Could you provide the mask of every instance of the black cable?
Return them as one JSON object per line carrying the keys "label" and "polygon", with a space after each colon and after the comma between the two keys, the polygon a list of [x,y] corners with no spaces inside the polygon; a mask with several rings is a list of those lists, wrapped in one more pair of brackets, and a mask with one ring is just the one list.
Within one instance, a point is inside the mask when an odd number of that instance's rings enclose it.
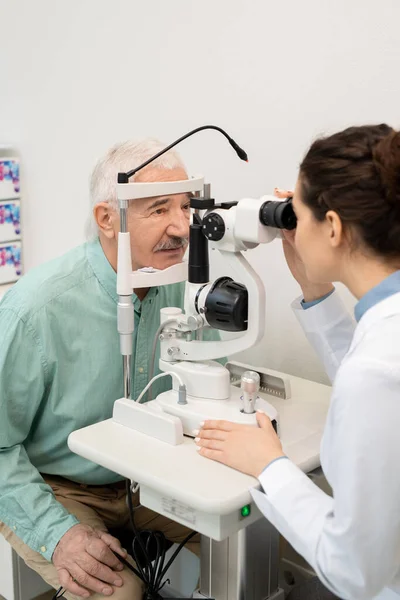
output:
{"label": "black cable", "polygon": [[[128,505],[130,516],[130,520],[134,536],[132,544],[132,553],[136,563],[142,574],[141,578],[147,586],[149,593],[156,592],[155,584],[156,582],[156,575],[158,568],[158,563],[161,555],[165,555],[165,536],[159,532],[144,531],[140,532],[136,527],[134,517],[134,510],[131,493],[130,481],[126,479],[126,486],[128,498]],[[149,550],[151,541],[153,541],[156,540],[157,548],[157,553],[154,561],[151,561]],[[146,571],[144,575],[141,563],[141,557],[135,548],[135,544],[138,544],[143,556],[146,567]],[[147,534],[146,548],[143,543],[142,536],[142,535]],[[160,544],[159,537],[161,537],[163,544],[162,552],[160,552]]]}
{"label": "black cable", "polygon": [[[126,487],[130,520],[134,536],[132,544],[132,555],[139,570],[135,569],[125,558],[120,560],[141,579],[145,584],[147,588],[146,600],[157,600],[161,597],[159,593],[168,580],[162,582],[168,570],[184,546],[197,532],[192,532],[181,542],[165,566],[164,567],[166,552],[166,536],[161,532],[157,531],[145,530],[139,531],[135,524],[134,511],[137,510],[133,506],[131,491],[131,482],[127,478],[126,483]],[[155,558],[152,559],[150,553],[152,544],[155,544],[156,549]],[[144,570],[141,564],[143,558],[146,565]],[[144,544],[141,536],[148,536]],[[140,548],[141,556],[139,553]]]}
{"label": "black cable", "polygon": [[159,589],[160,590],[163,586],[160,587],[162,579],[162,576],[166,553],[164,552],[163,552],[156,572],[155,585],[155,587]]}
{"label": "black cable", "polygon": [[128,478],[126,481],[126,487],[130,520],[132,528],[134,535],[134,539],[132,545],[132,549],[136,563],[141,573],[141,579],[146,583],[148,583],[149,577],[148,573],[144,574],[143,569],[140,562],[136,560],[136,553],[134,547],[136,539],[137,540],[145,559],[146,568],[148,568],[149,563],[148,556],[147,552],[142,542],[141,538],[140,533],[137,529],[134,520],[134,510],[132,501],[131,488],[131,483]]}
{"label": "black cable", "polygon": [[[163,561],[163,557],[165,557],[166,547],[165,540],[165,536],[159,534],[159,532],[155,532],[155,538],[157,551],[156,552],[156,557],[154,561],[154,569],[152,570],[151,589],[157,589],[156,582],[157,584],[157,576],[159,569],[160,561],[164,562]],[[149,535],[149,543],[152,538]]]}
{"label": "black cable", "polygon": [[160,582],[162,578],[163,578],[170,567],[182,549],[189,540],[196,535],[196,531],[193,531],[180,543],[178,547],[174,553],[171,557],[164,569],[161,575]]}
{"label": "black cable", "polygon": [[119,560],[135,574],[138,578],[143,580],[141,575],[139,571],[132,565],[128,562],[128,560],[118,555],[118,560]]}
{"label": "black cable", "polygon": [[126,173],[127,179],[131,177],[136,173],[181,142],[182,141],[200,131],[207,129],[211,129],[216,130],[223,134],[227,139],[230,144],[234,149],[241,160],[248,161],[247,153],[221,128],[216,126],[210,125],[206,125],[197,128],[184,135],[156,154],[134,169],[133,169]]}

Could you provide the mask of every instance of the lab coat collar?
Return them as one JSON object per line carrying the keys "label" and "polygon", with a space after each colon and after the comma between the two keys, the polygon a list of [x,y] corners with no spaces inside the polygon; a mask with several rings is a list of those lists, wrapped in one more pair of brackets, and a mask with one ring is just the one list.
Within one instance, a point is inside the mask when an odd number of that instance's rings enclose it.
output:
{"label": "lab coat collar", "polygon": [[400,292],[400,271],[396,271],[387,277],[380,283],[367,292],[359,301],[356,305],[354,311],[355,317],[358,323],[362,316],[372,307],[376,304],[398,292]]}
{"label": "lab coat collar", "polygon": [[356,328],[349,352],[351,352],[358,344],[367,331],[376,323],[384,319],[400,314],[400,291],[395,293],[381,301],[379,301],[365,312],[361,318]]}

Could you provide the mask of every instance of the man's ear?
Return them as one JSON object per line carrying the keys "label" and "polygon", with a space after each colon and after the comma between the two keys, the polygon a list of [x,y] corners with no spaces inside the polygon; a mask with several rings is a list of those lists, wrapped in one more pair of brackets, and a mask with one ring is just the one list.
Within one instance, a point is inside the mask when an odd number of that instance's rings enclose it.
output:
{"label": "man's ear", "polygon": [[99,229],[108,239],[112,239],[116,237],[115,229],[114,224],[115,226],[116,211],[111,207],[109,203],[105,202],[101,202],[96,204],[93,210],[93,214],[96,222]]}
{"label": "man's ear", "polygon": [[344,231],[342,222],[338,214],[334,211],[331,210],[326,213],[326,222],[328,227],[330,243],[333,248],[337,248],[343,243],[344,239]]}

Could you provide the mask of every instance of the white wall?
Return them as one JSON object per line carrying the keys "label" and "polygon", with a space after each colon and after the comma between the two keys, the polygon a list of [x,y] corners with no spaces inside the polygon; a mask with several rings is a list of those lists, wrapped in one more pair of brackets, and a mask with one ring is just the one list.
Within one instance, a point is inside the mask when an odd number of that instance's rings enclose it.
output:
{"label": "white wall", "polygon": [[[34,0],[0,0],[0,141],[16,144],[23,160],[25,263],[26,270],[71,248],[83,241],[83,228],[88,206],[87,184],[89,172],[98,155],[116,141],[130,137],[154,135],[168,142],[199,124],[212,123],[224,127],[249,153],[250,164],[240,163],[223,138],[210,131],[189,140],[179,148],[192,173],[204,172],[218,201],[269,193],[275,185],[286,186],[294,183],[298,164],[313,136],[353,124],[384,121],[399,126],[400,1],[396,0],[217,0]],[[264,276],[268,297],[267,335],[261,347],[247,353],[253,362],[323,381],[324,375],[290,312],[289,303],[299,291],[287,271],[278,242],[249,253],[251,261]]]}
{"label": "white wall", "polygon": [[4,537],[0,535],[0,563],[1,567],[0,586],[0,595],[7,600],[15,600],[14,579],[14,568],[12,550],[11,546],[6,541]]}

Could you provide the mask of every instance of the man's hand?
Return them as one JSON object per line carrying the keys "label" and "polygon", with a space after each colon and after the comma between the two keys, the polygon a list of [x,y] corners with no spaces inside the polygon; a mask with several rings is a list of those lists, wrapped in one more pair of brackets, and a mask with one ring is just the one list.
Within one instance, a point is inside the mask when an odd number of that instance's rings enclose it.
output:
{"label": "man's hand", "polygon": [[257,411],[257,418],[258,428],[250,425],[242,425],[226,421],[206,421],[195,439],[200,454],[205,457],[219,462],[257,478],[268,464],[273,460],[284,455],[280,441],[273,428],[271,421],[265,413]]}
{"label": "man's hand", "polygon": [[78,524],[67,531],[61,539],[56,547],[52,557],[52,561],[57,570],[60,583],[63,587],[73,594],[87,598],[91,591],[108,596],[113,594],[112,585],[119,587],[123,585],[123,579],[115,572],[123,570],[123,564],[118,560],[116,553],[126,559],[126,551],[122,549],[118,540],[106,532],[94,529],[88,525]]}

